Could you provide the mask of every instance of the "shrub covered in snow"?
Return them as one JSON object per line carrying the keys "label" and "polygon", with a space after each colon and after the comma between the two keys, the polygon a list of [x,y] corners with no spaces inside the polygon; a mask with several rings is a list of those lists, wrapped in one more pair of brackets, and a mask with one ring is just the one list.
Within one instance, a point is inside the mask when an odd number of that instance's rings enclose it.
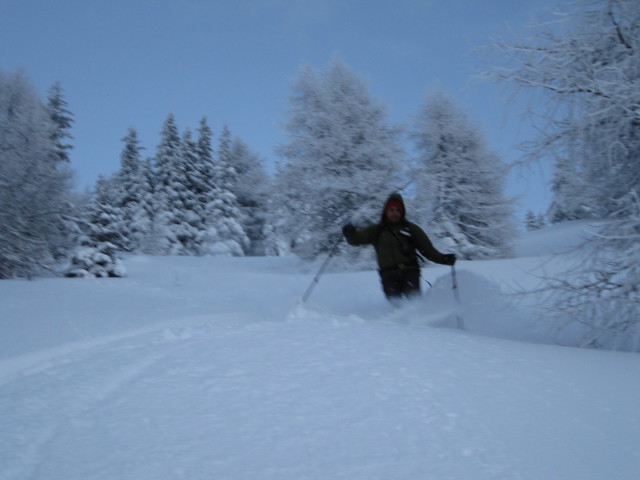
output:
{"label": "shrub covered in snow", "polygon": [[116,249],[114,245],[108,242],[104,242],[95,247],[85,247],[77,251],[70,261],[70,268],[66,275],[68,277],[80,278],[95,277],[122,277],[126,276],[126,270],[120,259],[115,256]]}

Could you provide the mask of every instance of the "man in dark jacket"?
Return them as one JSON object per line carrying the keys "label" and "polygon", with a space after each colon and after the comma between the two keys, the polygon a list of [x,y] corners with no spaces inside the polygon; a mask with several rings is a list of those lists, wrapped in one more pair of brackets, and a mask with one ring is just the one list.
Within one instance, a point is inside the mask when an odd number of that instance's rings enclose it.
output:
{"label": "man in dark jacket", "polygon": [[402,195],[393,192],[385,203],[383,210],[381,222],[361,229],[357,229],[349,223],[343,227],[343,234],[350,245],[373,245],[375,249],[383,290],[388,300],[393,300],[403,297],[409,297],[420,294],[420,268],[416,251],[429,260],[444,265],[454,265],[456,261],[455,254],[442,254],[435,248],[426,234],[419,226],[406,220],[405,215],[405,207]]}

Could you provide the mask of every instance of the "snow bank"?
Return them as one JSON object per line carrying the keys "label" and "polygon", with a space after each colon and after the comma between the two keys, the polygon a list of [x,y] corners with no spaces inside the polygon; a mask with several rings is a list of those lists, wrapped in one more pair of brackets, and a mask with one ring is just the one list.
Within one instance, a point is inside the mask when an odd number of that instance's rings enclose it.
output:
{"label": "snow bank", "polygon": [[[424,296],[397,309],[384,300],[375,270],[325,273],[306,305],[299,302],[317,269],[290,258],[205,258],[133,256],[125,259],[129,276],[123,279],[0,281],[0,476],[3,480],[222,479],[244,480],[358,479],[591,480],[635,480],[640,470],[640,355],[541,345],[535,298],[515,295],[519,287],[542,281],[542,274],[560,267],[559,255],[460,263],[456,266],[461,304],[454,301],[449,267],[434,266],[424,269]],[[456,329],[456,314],[464,318],[465,330]],[[569,237],[567,232],[554,238],[555,246]]]}

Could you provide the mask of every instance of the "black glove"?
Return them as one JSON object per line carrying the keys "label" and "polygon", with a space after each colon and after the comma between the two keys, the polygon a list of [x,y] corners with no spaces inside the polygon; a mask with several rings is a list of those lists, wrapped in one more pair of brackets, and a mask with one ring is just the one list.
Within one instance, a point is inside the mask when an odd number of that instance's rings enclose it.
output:
{"label": "black glove", "polygon": [[454,254],[444,254],[443,257],[443,264],[452,266],[455,265],[456,261],[456,255]]}
{"label": "black glove", "polygon": [[342,229],[343,234],[346,238],[347,237],[351,235],[356,232],[356,228],[351,224],[346,224]]}

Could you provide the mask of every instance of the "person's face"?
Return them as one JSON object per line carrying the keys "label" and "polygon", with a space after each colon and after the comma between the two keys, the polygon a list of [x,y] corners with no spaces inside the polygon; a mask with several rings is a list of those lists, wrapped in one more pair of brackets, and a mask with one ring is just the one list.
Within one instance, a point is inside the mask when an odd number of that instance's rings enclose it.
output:
{"label": "person's face", "polygon": [[401,221],[402,217],[402,208],[394,206],[390,206],[386,208],[385,213],[387,220],[391,223],[398,223]]}

